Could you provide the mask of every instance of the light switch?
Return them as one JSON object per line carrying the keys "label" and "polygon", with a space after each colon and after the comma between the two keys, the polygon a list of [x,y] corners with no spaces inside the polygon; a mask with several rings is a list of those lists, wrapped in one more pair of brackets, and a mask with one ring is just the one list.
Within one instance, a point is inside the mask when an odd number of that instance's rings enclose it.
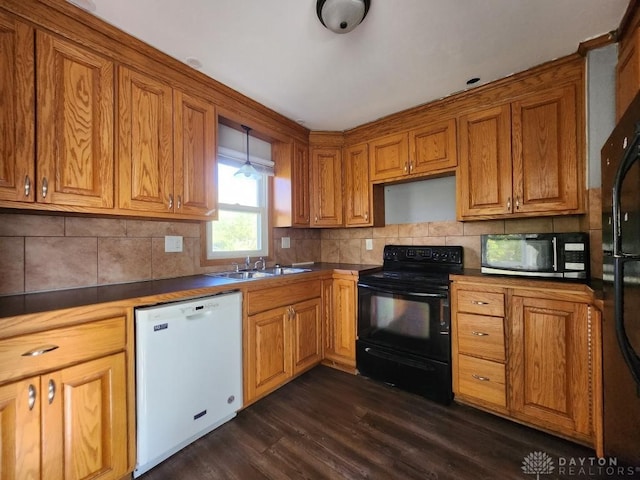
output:
{"label": "light switch", "polygon": [[183,252],[183,236],[165,236],[165,252],[169,253],[178,252]]}
{"label": "light switch", "polygon": [[373,248],[373,243],[372,239],[365,239],[365,249],[368,250],[372,250]]}
{"label": "light switch", "polygon": [[289,249],[290,247],[290,237],[282,237],[281,240],[281,248],[284,249]]}

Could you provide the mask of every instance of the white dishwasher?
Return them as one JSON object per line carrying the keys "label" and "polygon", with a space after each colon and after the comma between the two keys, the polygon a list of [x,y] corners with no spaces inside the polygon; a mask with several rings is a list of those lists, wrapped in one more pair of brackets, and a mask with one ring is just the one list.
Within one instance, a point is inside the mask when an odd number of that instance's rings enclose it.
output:
{"label": "white dishwasher", "polygon": [[227,292],[219,295],[135,309],[136,351],[137,445],[137,461],[133,477],[138,477],[192,442],[233,418],[242,405],[242,296],[240,292]]}

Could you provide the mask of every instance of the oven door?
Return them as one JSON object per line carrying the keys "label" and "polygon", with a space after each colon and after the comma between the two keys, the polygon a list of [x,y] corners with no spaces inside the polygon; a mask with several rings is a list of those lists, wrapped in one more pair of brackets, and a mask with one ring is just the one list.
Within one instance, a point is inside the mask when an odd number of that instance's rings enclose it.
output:
{"label": "oven door", "polygon": [[403,287],[380,286],[360,282],[358,286],[358,338],[370,345],[374,345],[448,363],[450,359],[450,317],[448,291],[409,291]]}

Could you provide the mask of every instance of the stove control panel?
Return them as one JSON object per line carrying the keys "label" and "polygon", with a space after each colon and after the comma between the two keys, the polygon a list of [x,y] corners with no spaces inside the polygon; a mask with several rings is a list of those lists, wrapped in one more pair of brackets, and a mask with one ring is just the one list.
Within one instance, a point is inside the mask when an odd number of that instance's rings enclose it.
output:
{"label": "stove control panel", "polygon": [[459,246],[404,246],[386,245],[383,254],[385,263],[392,262],[431,264],[451,264],[462,265],[463,261],[463,248]]}

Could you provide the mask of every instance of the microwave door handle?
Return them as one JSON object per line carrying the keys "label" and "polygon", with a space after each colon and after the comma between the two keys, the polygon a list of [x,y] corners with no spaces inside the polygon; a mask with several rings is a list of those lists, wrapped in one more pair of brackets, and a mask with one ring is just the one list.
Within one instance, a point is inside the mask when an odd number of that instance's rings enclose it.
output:
{"label": "microwave door handle", "polygon": [[359,287],[382,293],[387,293],[392,295],[396,295],[400,294],[402,295],[419,297],[436,298],[447,298],[447,293],[426,293],[422,292],[400,291],[395,291],[358,283],[358,287]]}
{"label": "microwave door handle", "polygon": [[555,235],[552,240],[553,260],[553,271],[556,272],[558,271],[558,266],[557,268],[558,260],[557,237]]}

